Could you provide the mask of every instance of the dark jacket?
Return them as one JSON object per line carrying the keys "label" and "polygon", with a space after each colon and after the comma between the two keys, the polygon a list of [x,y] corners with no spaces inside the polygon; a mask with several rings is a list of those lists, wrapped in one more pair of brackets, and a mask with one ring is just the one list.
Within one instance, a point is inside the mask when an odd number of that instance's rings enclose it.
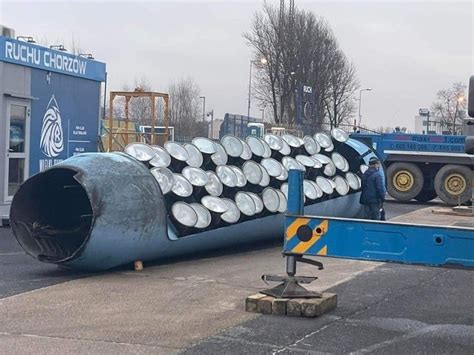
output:
{"label": "dark jacket", "polygon": [[383,203],[385,196],[385,186],[381,172],[374,168],[370,168],[362,175],[362,187],[361,185],[362,192],[360,198],[360,204],[368,204]]}

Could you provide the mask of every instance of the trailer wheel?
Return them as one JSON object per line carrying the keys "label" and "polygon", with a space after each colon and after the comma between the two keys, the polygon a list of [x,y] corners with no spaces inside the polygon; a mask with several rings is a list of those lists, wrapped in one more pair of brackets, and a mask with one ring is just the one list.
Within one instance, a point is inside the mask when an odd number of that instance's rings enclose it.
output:
{"label": "trailer wheel", "polygon": [[419,201],[420,202],[427,202],[432,200],[437,197],[437,194],[435,190],[433,189],[423,189],[416,197],[415,195],[415,200]]}
{"label": "trailer wheel", "polygon": [[387,170],[388,182],[387,190],[390,195],[397,200],[406,201],[413,199],[422,191],[424,180],[423,174],[420,168],[414,164],[410,163],[398,162],[390,165]]}
{"label": "trailer wheel", "polygon": [[446,203],[452,205],[456,205],[459,203],[466,203],[471,197],[472,172],[469,167],[458,165],[446,165],[441,168],[436,175],[435,180],[435,189],[440,199]]}

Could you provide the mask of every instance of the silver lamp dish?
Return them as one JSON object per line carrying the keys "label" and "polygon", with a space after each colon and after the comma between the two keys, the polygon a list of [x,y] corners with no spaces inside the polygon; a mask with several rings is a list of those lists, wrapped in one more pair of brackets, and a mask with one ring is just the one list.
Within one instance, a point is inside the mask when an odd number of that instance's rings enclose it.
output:
{"label": "silver lamp dish", "polygon": [[200,186],[198,187],[204,186],[209,183],[209,178],[205,171],[200,168],[188,166],[184,168],[183,167],[182,174],[193,186]]}
{"label": "silver lamp dish", "polygon": [[224,165],[222,165],[216,167],[216,173],[223,185],[230,187],[236,187],[237,185],[237,177],[233,169],[228,166]]}
{"label": "silver lamp dish", "polygon": [[290,147],[294,148],[298,148],[301,147],[302,143],[302,141],[297,137],[291,134],[284,134],[283,136],[282,134],[282,139],[286,141]]}
{"label": "silver lamp dish", "polygon": [[154,151],[149,145],[141,143],[130,143],[125,147],[124,152],[139,161],[144,162],[148,162],[152,160],[155,156],[156,155]]}
{"label": "silver lamp dish", "polygon": [[228,155],[232,157],[240,157],[243,152],[243,146],[240,139],[238,137],[231,135],[226,135],[221,139],[221,143],[225,150]]}
{"label": "silver lamp dish", "polygon": [[282,139],[282,147],[279,151],[281,155],[288,156],[291,152],[291,148],[286,141]]}
{"label": "silver lamp dish", "polygon": [[191,196],[193,192],[193,188],[191,183],[182,175],[178,173],[174,173],[173,175],[174,181],[173,187],[172,187],[171,191],[176,195],[183,198]]}
{"label": "silver lamp dish", "polygon": [[158,168],[152,168],[150,171],[151,173],[159,183],[161,190],[164,195],[168,194],[171,190],[174,184],[174,177],[173,173],[167,168],[165,167],[162,167]]}
{"label": "silver lamp dish", "polygon": [[279,208],[280,204],[280,200],[279,195],[276,191],[276,190],[270,187],[268,187],[263,190],[262,197],[263,202],[266,209],[271,212],[277,212]]}
{"label": "silver lamp dish", "polygon": [[171,162],[171,158],[167,151],[162,147],[160,146],[151,146],[155,154],[155,155],[149,162],[150,165],[154,167],[167,167],[169,166]]}
{"label": "silver lamp dish", "polygon": [[313,155],[319,153],[320,149],[321,149],[318,142],[312,137],[307,135],[303,138],[305,151],[308,153],[306,154]]}
{"label": "silver lamp dish", "polygon": [[182,162],[186,162],[189,158],[189,154],[187,150],[180,144],[172,141],[167,141],[164,145],[165,150],[169,153],[171,157],[177,160]]}
{"label": "silver lamp dish", "polygon": [[202,166],[203,162],[203,157],[201,152],[195,145],[191,143],[186,143],[188,144],[184,144],[184,147],[188,153],[189,157],[187,161],[186,162],[189,166],[196,167],[198,168]]}
{"label": "silver lamp dish", "polygon": [[286,156],[282,158],[282,165],[289,171],[292,169],[306,171],[306,167],[294,158],[289,156]]}
{"label": "silver lamp dish", "polygon": [[287,210],[287,199],[286,197],[281,190],[275,190],[279,197],[279,202],[278,212],[283,213],[285,213]]}
{"label": "silver lamp dish", "polygon": [[347,172],[349,169],[349,165],[347,159],[339,153],[335,152],[333,152],[331,156],[331,158],[336,168],[343,172]]}
{"label": "silver lamp dish", "polygon": [[317,176],[319,177],[316,177],[316,182],[318,186],[319,186],[324,193],[329,195],[333,193],[334,191],[333,185],[330,182],[330,180],[324,177],[321,176]]}
{"label": "silver lamp dish", "polygon": [[206,171],[209,181],[205,186],[205,189],[209,195],[213,196],[217,196],[216,197],[221,195],[223,191],[223,185],[217,174],[211,171]]}
{"label": "silver lamp dish", "polygon": [[215,153],[216,153],[216,148],[215,143],[211,140],[207,138],[203,137],[197,137],[192,140],[192,144],[193,144],[202,152],[200,153],[211,155]]}
{"label": "silver lamp dish", "polygon": [[230,165],[229,167],[232,169],[235,174],[237,178],[236,186],[239,187],[244,187],[247,183],[247,179],[245,175],[241,169],[236,166]]}
{"label": "silver lamp dish", "polygon": [[260,168],[262,172],[262,178],[259,184],[259,186],[266,187],[269,185],[270,181],[270,176],[267,170],[267,169],[260,165]]}
{"label": "silver lamp dish", "polygon": [[336,176],[333,180],[334,181],[336,185],[335,189],[338,194],[342,196],[344,196],[348,194],[350,189],[350,187],[348,183],[344,178],[340,176]]}
{"label": "silver lamp dish", "polygon": [[242,153],[240,156],[241,159],[246,160],[250,160],[252,156],[252,152],[249,145],[246,141],[242,140],[241,141],[243,149]]}
{"label": "silver lamp dish", "polygon": [[254,198],[249,194],[245,192],[238,192],[235,196],[235,202],[241,213],[247,216],[252,216],[256,214],[256,207]]}
{"label": "silver lamp dish", "polygon": [[316,154],[311,157],[321,162],[321,164],[325,165],[331,162],[331,158],[325,155],[321,154]]}
{"label": "silver lamp dish", "polygon": [[202,205],[198,203],[191,203],[190,205],[194,210],[197,216],[197,221],[195,225],[193,226],[196,228],[202,229],[206,228],[210,225],[212,218],[210,213],[208,209]]}
{"label": "silver lamp dish", "polygon": [[265,158],[261,160],[261,165],[267,170],[268,174],[272,177],[277,177],[281,175],[284,168],[281,163],[276,160],[272,158]]}
{"label": "silver lamp dish", "polygon": [[361,186],[361,182],[359,177],[355,174],[351,172],[347,172],[345,175],[345,177],[351,189],[355,191],[359,190]]}
{"label": "silver lamp dish", "polygon": [[177,221],[182,225],[188,227],[193,227],[198,222],[198,218],[197,214],[193,208],[188,204],[184,202],[178,201],[173,204],[171,210],[172,215],[176,221]]}
{"label": "silver lamp dish", "polygon": [[272,150],[279,151],[283,148],[283,144],[282,139],[281,137],[274,134],[272,134],[268,133],[270,134],[265,134],[264,139],[268,144]]}
{"label": "silver lamp dish", "polygon": [[254,201],[256,209],[255,213],[257,214],[262,212],[264,208],[264,205],[262,199],[256,193],[250,192],[245,192],[250,196],[251,196]]}
{"label": "silver lamp dish", "polygon": [[243,172],[245,175],[248,182],[255,185],[259,184],[262,179],[263,175],[262,169],[261,168],[259,164],[253,161],[249,160],[243,164]]}
{"label": "silver lamp dish", "polygon": [[236,204],[233,200],[226,198],[221,199],[226,203],[228,208],[227,211],[222,214],[221,217],[222,220],[228,223],[235,223],[239,221],[240,217],[240,211]]}
{"label": "silver lamp dish", "polygon": [[226,164],[228,160],[228,156],[224,148],[220,143],[214,142],[216,148],[216,152],[211,156],[211,159],[216,166],[224,165]]}
{"label": "silver lamp dish", "polygon": [[347,142],[349,138],[349,135],[343,130],[339,128],[333,128],[331,131],[331,135],[334,140],[338,142],[343,143]]}
{"label": "silver lamp dish", "polygon": [[210,211],[216,213],[222,213],[226,212],[229,208],[229,205],[222,198],[213,196],[203,196],[200,203]]}
{"label": "silver lamp dish", "polygon": [[332,140],[330,135],[324,132],[317,132],[313,137],[320,146],[322,148],[327,148],[332,146],[333,145]]}
{"label": "silver lamp dish", "polygon": [[295,158],[296,160],[307,168],[314,168],[315,166],[315,161],[310,156],[302,155],[297,155]]}

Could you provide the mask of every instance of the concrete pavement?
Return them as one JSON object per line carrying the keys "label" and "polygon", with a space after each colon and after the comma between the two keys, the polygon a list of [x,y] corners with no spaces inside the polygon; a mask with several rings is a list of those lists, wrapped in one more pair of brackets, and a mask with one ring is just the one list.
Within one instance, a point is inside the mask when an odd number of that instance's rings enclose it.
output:
{"label": "concrete pavement", "polygon": [[[6,344],[13,349],[21,349],[22,353],[37,352],[39,348],[49,352],[57,350],[61,339],[65,339],[64,348],[72,347],[80,351],[100,350],[104,343],[112,344],[111,351],[119,347],[121,352],[160,352],[171,353],[185,348],[222,330],[239,324],[257,315],[244,312],[244,298],[265,286],[260,279],[262,273],[284,273],[284,263],[280,254],[281,247],[230,255],[187,261],[147,268],[142,272],[119,272],[80,279],[14,296],[0,300],[0,346]],[[379,263],[324,259],[326,269],[321,272],[307,265],[300,268],[301,274],[318,276],[322,279],[311,286],[315,289],[323,290],[350,279],[359,274],[375,268]]]}
{"label": "concrete pavement", "polygon": [[[274,247],[235,251],[230,254],[215,253],[188,260],[174,260],[166,264],[147,267],[141,272],[122,270],[77,279],[38,289],[25,288],[27,292],[0,299],[0,347],[3,353],[47,354],[54,353],[175,353],[185,351],[191,353],[280,353],[347,352],[416,352],[429,350],[435,353],[452,350],[462,353],[474,347],[474,328],[472,289],[474,273],[466,270],[453,270],[324,258],[320,258],[326,268],[323,272],[304,264],[299,269],[299,275],[315,275],[321,278],[309,287],[320,291],[328,289],[338,293],[339,304],[337,310],[317,319],[306,319],[257,315],[244,312],[244,297],[266,287],[259,279],[263,273],[284,273],[284,264],[281,254],[281,246],[277,242]],[[428,209],[403,216],[400,220],[423,223],[424,218],[432,218]],[[0,274],[9,279],[4,288],[12,293],[10,285],[14,284],[14,264],[9,264],[7,272]],[[34,262],[48,268],[38,272],[44,276],[54,270],[51,266]],[[451,224],[453,216],[436,218],[446,218],[444,223]],[[48,282],[61,282],[62,274]],[[15,253],[15,248],[9,248],[7,253]],[[0,261],[10,257],[5,255]]]}

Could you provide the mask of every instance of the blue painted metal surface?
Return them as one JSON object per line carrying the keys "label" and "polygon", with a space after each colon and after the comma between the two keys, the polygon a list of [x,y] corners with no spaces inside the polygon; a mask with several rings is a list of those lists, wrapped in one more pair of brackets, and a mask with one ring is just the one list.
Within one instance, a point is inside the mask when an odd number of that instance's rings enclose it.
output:
{"label": "blue painted metal surface", "polygon": [[384,161],[387,157],[385,151],[389,150],[396,151],[430,152],[459,153],[464,153],[465,136],[443,135],[436,135],[392,133],[373,134],[356,133],[351,134],[351,138],[359,140],[372,147]]}
{"label": "blue painted metal surface", "polygon": [[292,224],[304,219],[309,219],[306,225],[315,230],[319,226],[323,227],[321,232],[305,245],[302,246],[297,234],[287,235],[284,252],[309,255],[319,255],[355,259],[429,265],[434,266],[459,265],[466,267],[474,267],[474,229],[466,228],[420,225],[339,218],[304,216],[299,217],[293,216],[286,219],[287,230]]}
{"label": "blue painted metal surface", "polygon": [[[283,235],[285,219],[284,214],[276,214],[211,230],[202,230],[190,235],[178,237],[167,217],[165,201],[157,182],[146,166],[127,155],[119,153],[87,153],[72,157],[30,178],[21,186],[12,203],[11,222],[14,235],[27,253],[40,260],[79,269],[92,270],[104,270],[139,260],[148,261],[189,254],[195,254],[203,251],[263,240],[279,239]],[[319,202],[302,208],[301,200],[296,208],[290,207],[295,213],[302,213],[344,217],[356,217],[363,211],[359,202],[360,193],[356,192],[345,196]],[[336,149],[347,149],[353,163],[357,166],[373,156],[368,147],[351,139],[345,146]],[[82,232],[74,236],[79,241],[72,247],[67,242],[54,244],[54,239],[67,241],[70,236],[63,236],[56,230],[62,228],[65,220],[75,224],[77,219],[84,217],[87,224],[81,224]],[[39,222],[43,226],[52,226],[56,237],[38,244],[34,225]],[[290,191],[297,189],[297,195],[302,196],[302,183],[290,186]],[[77,191],[77,195],[68,195],[71,191]]]}
{"label": "blue painted metal surface", "polygon": [[304,197],[303,199],[304,194],[303,189],[304,173],[302,170],[292,169],[289,172],[289,179],[292,183],[288,187],[288,196],[295,196],[295,198],[289,199],[287,207],[287,213],[297,215],[303,213],[304,209]]}
{"label": "blue painted metal surface", "polygon": [[26,66],[47,71],[60,73],[97,81],[105,81],[105,76],[106,66],[104,63],[71,54],[30,43],[0,36],[0,61]]}
{"label": "blue painted metal surface", "polygon": [[[285,222],[285,232],[284,253],[319,256],[326,256],[355,259],[429,265],[434,266],[459,265],[466,267],[474,267],[474,228],[467,228],[411,224],[341,218],[304,215],[299,216],[287,215]],[[295,205],[301,202],[301,197],[297,194],[290,194],[288,204]],[[289,174],[289,187],[298,184],[298,180],[294,174]],[[303,231],[309,227],[312,231],[310,239]]]}

